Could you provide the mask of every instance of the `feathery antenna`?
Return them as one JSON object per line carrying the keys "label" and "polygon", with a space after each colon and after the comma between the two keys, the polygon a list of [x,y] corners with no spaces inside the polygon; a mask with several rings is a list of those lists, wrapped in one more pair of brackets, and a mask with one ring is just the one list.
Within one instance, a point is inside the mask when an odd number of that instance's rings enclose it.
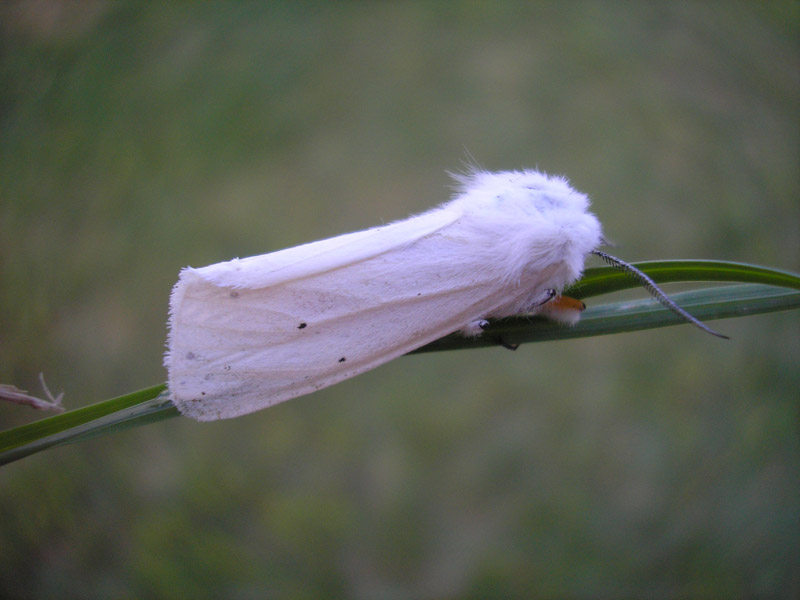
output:
{"label": "feathery antenna", "polygon": [[598,250],[593,250],[592,253],[599,257],[611,266],[635,279],[663,306],[675,314],[706,332],[718,337],[725,339],[729,339],[728,337],[713,330],[681,308],[647,275],[632,265],[618,258]]}

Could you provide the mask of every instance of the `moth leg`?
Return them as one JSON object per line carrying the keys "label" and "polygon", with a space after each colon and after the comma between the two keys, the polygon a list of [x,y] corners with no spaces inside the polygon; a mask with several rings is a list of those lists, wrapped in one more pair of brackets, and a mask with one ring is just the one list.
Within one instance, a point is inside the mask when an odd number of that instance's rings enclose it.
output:
{"label": "moth leg", "polygon": [[552,288],[548,288],[545,292],[545,298],[537,302],[531,306],[531,310],[538,308],[550,302],[555,298],[557,298],[558,295],[556,290]]}
{"label": "moth leg", "polygon": [[501,337],[498,338],[498,343],[504,348],[512,351],[516,351],[518,348],[520,344],[519,343],[515,344],[510,344],[504,341],[505,340]]}
{"label": "moth leg", "polygon": [[468,324],[460,330],[461,334],[465,336],[472,337],[478,336],[489,326],[489,322],[485,319],[479,319],[474,321],[473,321]]}
{"label": "moth leg", "polygon": [[[517,350],[520,344],[510,344],[505,341],[502,337],[498,337],[498,343],[505,348],[512,351]],[[489,327],[489,321],[482,319],[474,322],[469,325],[472,326],[476,326],[482,331]]]}

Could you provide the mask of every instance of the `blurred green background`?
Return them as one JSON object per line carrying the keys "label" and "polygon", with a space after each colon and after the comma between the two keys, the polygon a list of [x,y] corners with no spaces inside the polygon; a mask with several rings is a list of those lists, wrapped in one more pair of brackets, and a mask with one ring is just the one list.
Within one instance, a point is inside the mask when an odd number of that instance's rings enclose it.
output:
{"label": "blurred green background", "polygon": [[[161,382],[167,299],[180,268],[257,254],[405,217],[449,198],[447,170],[459,170],[467,150],[488,169],[532,167],[564,175],[588,195],[622,259],[717,258],[800,270],[799,3],[647,2],[160,3],[39,0],[3,3],[0,9],[0,381],[38,392],[39,371],[71,409]],[[0,597],[96,597],[286,597],[423,598],[511,596],[797,597],[800,559],[800,319],[795,311],[712,324],[733,339],[723,343],[688,326],[584,340],[407,357],[331,388],[240,419],[208,424],[176,419],[33,456],[0,469]],[[22,407],[0,406],[0,427],[6,429],[43,416]]]}

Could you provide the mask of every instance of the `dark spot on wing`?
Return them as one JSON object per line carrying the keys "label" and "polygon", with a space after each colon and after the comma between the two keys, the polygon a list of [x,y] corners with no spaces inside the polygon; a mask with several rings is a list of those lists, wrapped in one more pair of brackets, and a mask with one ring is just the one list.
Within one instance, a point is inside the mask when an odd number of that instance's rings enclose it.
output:
{"label": "dark spot on wing", "polygon": [[346,357],[342,357],[337,361],[340,363],[342,363],[346,361]]}
{"label": "dark spot on wing", "polygon": [[303,322],[302,322],[298,325],[297,329],[305,329],[303,328],[307,327],[307,323]]}

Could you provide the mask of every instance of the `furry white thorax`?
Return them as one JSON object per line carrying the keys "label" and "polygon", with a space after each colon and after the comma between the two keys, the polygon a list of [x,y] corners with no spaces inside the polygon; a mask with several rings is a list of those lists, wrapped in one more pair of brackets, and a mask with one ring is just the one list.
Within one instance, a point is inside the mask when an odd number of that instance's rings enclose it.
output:
{"label": "furry white thorax", "polygon": [[491,173],[477,170],[457,177],[461,192],[443,208],[457,208],[464,213],[459,225],[469,229],[470,245],[484,244],[483,252],[492,268],[497,270],[504,282],[531,288],[537,299],[542,290],[551,288],[559,291],[580,277],[588,254],[602,244],[601,224],[589,210],[589,197],[571,188],[565,178],[528,170]]}

